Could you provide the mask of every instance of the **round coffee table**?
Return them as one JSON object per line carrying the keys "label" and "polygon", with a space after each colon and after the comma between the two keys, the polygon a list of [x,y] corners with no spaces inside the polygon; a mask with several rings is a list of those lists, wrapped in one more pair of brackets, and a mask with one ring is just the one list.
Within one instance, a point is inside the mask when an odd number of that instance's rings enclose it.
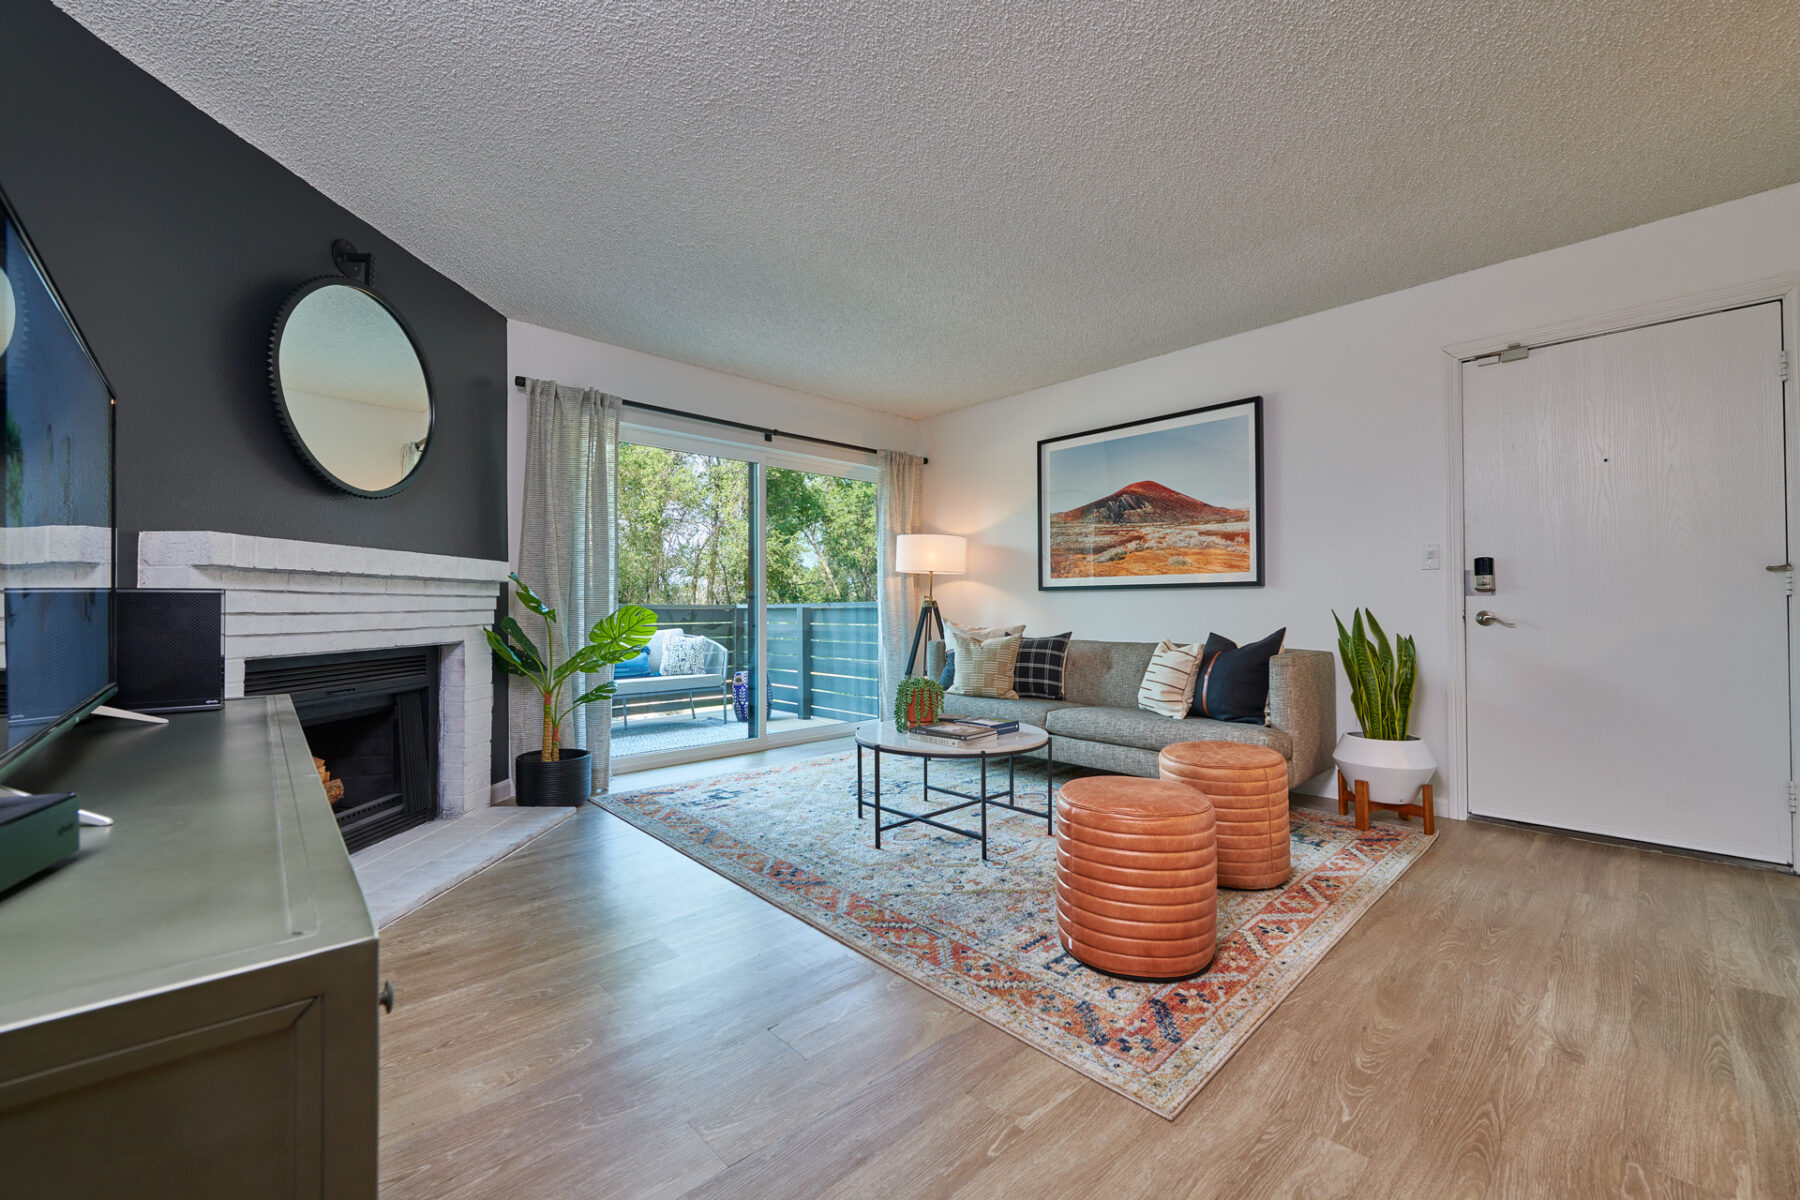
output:
{"label": "round coffee table", "polygon": [[[1043,818],[1050,833],[1054,818],[1053,760],[1049,734],[1040,727],[1021,723],[1019,730],[965,745],[950,744],[913,736],[897,729],[892,721],[870,721],[856,727],[858,820],[864,815],[863,750],[874,752],[873,798],[875,847],[880,849],[883,832],[916,822],[981,842],[983,860],[987,858],[987,808],[992,805]],[[931,793],[957,798],[959,803],[917,814],[883,805],[881,793],[881,765],[883,755],[896,755],[921,760],[923,797],[928,801]],[[1042,811],[1018,806],[1015,788],[1015,756],[1041,748],[1046,752],[1046,808]],[[933,759],[978,760],[980,765],[980,791],[975,795],[929,783],[929,765]],[[980,809],[980,830],[963,829],[935,819],[972,806]],[[1008,773],[1005,790],[988,792],[988,762],[1005,759]],[[883,824],[884,812],[904,819]]]}

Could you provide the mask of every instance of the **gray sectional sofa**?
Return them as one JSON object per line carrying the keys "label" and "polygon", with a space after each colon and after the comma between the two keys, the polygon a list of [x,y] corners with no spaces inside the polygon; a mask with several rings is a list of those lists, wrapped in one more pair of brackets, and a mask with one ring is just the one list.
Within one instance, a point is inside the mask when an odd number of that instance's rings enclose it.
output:
{"label": "gray sectional sofa", "polygon": [[[1335,742],[1335,656],[1327,651],[1286,649],[1271,660],[1268,725],[1239,724],[1200,718],[1174,719],[1138,708],[1138,689],[1156,644],[1071,640],[1065,665],[1065,700],[1013,700],[947,695],[946,710],[953,715],[999,717],[1038,725],[1050,731],[1055,761],[1122,774],[1156,777],[1158,751],[1179,741],[1222,740],[1271,746],[1287,758],[1290,787],[1328,770]],[[927,670],[934,678],[943,672],[945,643],[934,640],[927,649]]]}

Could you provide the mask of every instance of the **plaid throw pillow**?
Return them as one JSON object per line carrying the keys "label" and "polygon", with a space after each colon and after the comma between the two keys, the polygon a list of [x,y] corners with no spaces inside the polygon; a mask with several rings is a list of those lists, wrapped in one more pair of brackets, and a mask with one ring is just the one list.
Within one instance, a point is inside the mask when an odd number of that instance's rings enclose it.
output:
{"label": "plaid throw pillow", "polygon": [[1025,699],[1064,700],[1064,673],[1065,661],[1072,633],[1066,632],[1055,636],[1022,639],[1014,671],[1014,687],[1019,697]]}

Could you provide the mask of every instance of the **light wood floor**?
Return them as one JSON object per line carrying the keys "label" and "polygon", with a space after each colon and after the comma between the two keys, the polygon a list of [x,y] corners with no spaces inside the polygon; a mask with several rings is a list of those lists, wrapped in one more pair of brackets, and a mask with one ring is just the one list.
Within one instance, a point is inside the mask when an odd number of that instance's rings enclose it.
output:
{"label": "light wood floor", "polygon": [[[1442,821],[1440,841],[1338,945],[1175,1121],[1168,1123],[900,978],[594,807],[590,809],[385,931],[382,964],[400,1000],[383,1025],[381,1165],[384,1197],[884,1197],[1180,1198],[1185,1197],[1800,1197],[1800,878],[1500,827]],[[742,767],[750,756],[655,774],[656,781]]]}

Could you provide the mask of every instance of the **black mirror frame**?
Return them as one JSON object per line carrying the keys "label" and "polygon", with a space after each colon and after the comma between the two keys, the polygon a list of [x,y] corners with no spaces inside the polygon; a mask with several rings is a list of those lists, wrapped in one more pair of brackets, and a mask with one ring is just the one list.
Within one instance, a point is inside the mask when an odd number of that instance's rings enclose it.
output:
{"label": "black mirror frame", "polygon": [[[303,462],[333,487],[361,498],[374,499],[389,497],[403,490],[416,480],[434,443],[437,408],[435,392],[429,365],[419,339],[403,316],[383,297],[371,289],[341,276],[322,276],[307,281],[287,296],[276,314],[268,350],[268,375],[275,408],[283,431]],[[304,299],[328,286],[341,286],[359,291],[374,301],[393,318],[406,337],[417,359],[427,390],[428,426],[420,456],[406,476],[387,489],[369,490],[357,487],[338,477],[319,461],[300,434],[288,406],[281,383],[279,362],[281,341],[291,315]]]}

